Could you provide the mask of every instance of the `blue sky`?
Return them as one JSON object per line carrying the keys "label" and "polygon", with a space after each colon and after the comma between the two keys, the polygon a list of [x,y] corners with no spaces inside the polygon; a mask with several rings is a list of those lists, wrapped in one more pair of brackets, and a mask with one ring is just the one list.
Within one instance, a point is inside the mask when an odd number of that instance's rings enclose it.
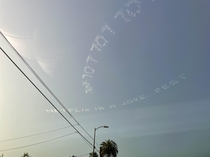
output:
{"label": "blue sky", "polygon": [[[162,0],[129,0],[115,1],[111,0],[101,1],[92,0],[88,1],[36,1],[30,2],[23,0],[0,0],[0,30],[17,51],[34,70],[91,136],[94,128],[103,125],[108,125],[110,129],[103,129],[97,130],[96,140],[98,144],[105,140],[112,139],[118,144],[120,157],[131,156],[159,156],[163,157],[170,156],[209,156],[209,142],[210,116],[209,95],[210,91],[209,76],[209,29],[210,21],[208,17],[209,13],[209,0],[172,0],[168,1]],[[20,156],[27,151],[32,157],[40,155],[51,156],[59,156],[82,155],[91,152],[92,148],[87,145],[78,134],[73,134],[64,138],[28,147],[11,150],[7,149],[20,147],[38,143],[76,132],[71,128],[64,129],[37,136],[4,142],[4,140],[35,134],[61,128],[69,125],[38,92],[14,66],[1,51],[0,62],[0,154],[4,153],[6,157]],[[72,124],[76,124],[31,72],[21,60],[1,34],[0,39],[1,47],[43,92],[68,119]],[[76,127],[92,144],[92,139],[77,125]]]}

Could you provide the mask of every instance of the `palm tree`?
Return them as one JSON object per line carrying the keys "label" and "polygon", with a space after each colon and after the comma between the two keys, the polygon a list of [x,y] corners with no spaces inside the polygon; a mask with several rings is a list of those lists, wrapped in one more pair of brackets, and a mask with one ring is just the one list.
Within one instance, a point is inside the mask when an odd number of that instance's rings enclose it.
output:
{"label": "palm tree", "polygon": [[109,157],[111,157],[112,154],[113,157],[117,157],[118,152],[118,148],[117,144],[113,141],[109,139],[109,140],[106,141],[101,143],[100,146],[101,144],[101,151],[100,149],[101,153],[102,156],[107,155]]}
{"label": "palm tree", "polygon": [[95,151],[93,156],[92,155],[92,153],[89,153],[89,157],[93,157],[98,157],[98,155]]}

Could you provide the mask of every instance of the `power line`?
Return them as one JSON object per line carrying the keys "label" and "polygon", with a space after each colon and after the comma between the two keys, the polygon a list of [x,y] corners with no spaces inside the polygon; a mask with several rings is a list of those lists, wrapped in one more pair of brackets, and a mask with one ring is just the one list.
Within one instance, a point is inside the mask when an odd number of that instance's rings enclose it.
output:
{"label": "power line", "polygon": [[[74,119],[77,124],[81,127],[83,131],[85,131],[86,134],[93,140],[94,140],[92,136],[85,130],[73,116],[61,102],[49,88],[44,82],[33,69],[25,60],[12,45],[7,39],[1,31],[0,32],[1,34],[4,38],[9,44],[10,46],[15,52],[23,62],[35,76],[40,82],[48,91],[57,101],[65,110],[70,116],[71,117]],[[98,145],[97,142],[96,144]]]}
{"label": "power line", "polygon": [[69,126],[65,127],[56,129],[43,132],[30,135],[20,137],[3,140],[0,140],[0,143],[5,142],[16,140],[23,139],[23,138],[27,138],[40,135],[49,133],[54,132],[56,131],[66,129],[71,127]]}
{"label": "power line", "polygon": [[55,140],[69,136],[78,132],[74,132],[72,133],[71,133],[61,136],[48,140],[36,143],[23,146],[16,147],[7,149],[0,150],[0,152],[2,152],[14,150],[24,148],[33,146],[45,143]]}
{"label": "power line", "polygon": [[7,54],[1,47],[0,48],[2,51],[8,58],[18,69],[28,80],[39,92],[50,104],[52,107],[53,105],[53,109],[54,107],[62,117],[73,127],[76,132],[77,130],[77,133],[81,136],[83,140],[87,142],[89,145],[93,146],[92,143],[88,142],[90,141],[88,140],[74,127],[71,123],[59,110],[47,97],[33,82],[21,69]]}

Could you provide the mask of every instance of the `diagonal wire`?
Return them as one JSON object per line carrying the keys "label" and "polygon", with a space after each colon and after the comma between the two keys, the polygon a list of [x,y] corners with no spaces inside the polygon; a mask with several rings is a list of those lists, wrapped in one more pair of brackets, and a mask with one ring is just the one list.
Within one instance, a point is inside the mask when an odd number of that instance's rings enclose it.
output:
{"label": "diagonal wire", "polygon": [[0,150],[0,152],[2,152],[14,150],[24,148],[33,146],[45,143],[56,140],[62,138],[69,136],[78,132],[74,132],[72,133],[71,133],[61,136],[48,140],[40,142],[27,145],[23,146],[16,147],[2,150]]}
{"label": "diagonal wire", "polygon": [[74,127],[71,123],[59,110],[46,96],[33,82],[21,69],[8,55],[1,47],[0,48],[2,51],[8,58],[18,69],[28,80],[39,92],[51,105],[52,106],[56,109],[61,116],[72,126],[70,127],[73,127],[76,132],[77,130],[77,133],[81,136],[83,140],[87,142],[89,145],[94,146],[88,141],[90,140],[88,140]]}
{"label": "diagonal wire", "polygon": [[23,138],[27,138],[40,135],[49,133],[64,129],[70,128],[70,126],[65,127],[56,129],[43,132],[30,135],[19,137],[10,139],[2,140],[1,139],[0,143],[5,142],[16,140],[23,139]]}
{"label": "diagonal wire", "polygon": [[[90,134],[82,127],[79,123],[72,115],[67,109],[55,95],[44,82],[32,68],[25,60],[12,45],[7,39],[1,31],[0,32],[0,33],[9,44],[10,46],[15,52],[24,63],[35,76],[48,91],[57,101],[65,110],[75,121],[89,137],[93,140],[94,140]],[[97,142],[96,144],[98,145]]]}

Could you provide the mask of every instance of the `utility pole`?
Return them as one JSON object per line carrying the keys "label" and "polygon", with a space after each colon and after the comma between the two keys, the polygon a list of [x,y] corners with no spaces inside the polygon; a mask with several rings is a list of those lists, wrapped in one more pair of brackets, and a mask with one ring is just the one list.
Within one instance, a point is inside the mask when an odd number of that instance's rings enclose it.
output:
{"label": "utility pole", "polygon": [[[94,157],[94,153],[95,145],[95,140],[96,130],[103,127],[104,128],[108,128],[108,126],[101,126],[97,128],[94,128],[94,134],[93,147],[92,157]],[[100,152],[101,152],[101,151],[100,150]],[[99,155],[100,155],[100,154],[99,153]]]}

